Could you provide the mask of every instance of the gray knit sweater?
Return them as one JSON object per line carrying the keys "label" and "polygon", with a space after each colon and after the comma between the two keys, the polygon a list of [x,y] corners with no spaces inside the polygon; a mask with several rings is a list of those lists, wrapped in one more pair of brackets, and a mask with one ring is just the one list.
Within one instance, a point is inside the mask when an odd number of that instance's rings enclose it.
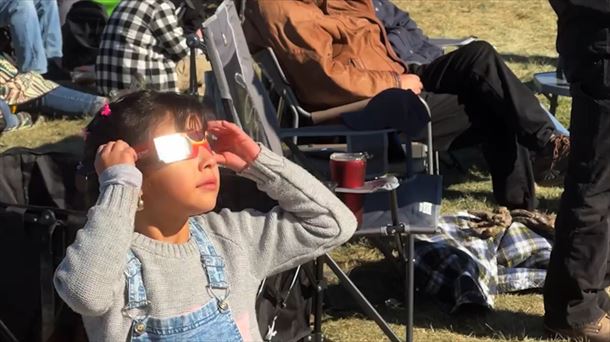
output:
{"label": "gray knit sweater", "polygon": [[[67,249],[66,256],[56,271],[55,286],[62,299],[75,311],[81,313],[90,341],[124,341],[128,335],[131,321],[120,312],[125,304],[125,279],[123,273],[126,266],[128,248],[131,248],[142,262],[144,281],[148,297],[152,304],[151,317],[165,318],[196,310],[211,299],[205,288],[207,281],[200,260],[198,248],[192,239],[183,244],[163,243],[134,232],[134,220],[141,179],[133,180],[134,167],[129,171],[110,176],[102,174],[102,191],[95,206],[89,210],[87,224],[78,232],[75,242]],[[257,160],[240,174],[257,182],[257,187],[279,202],[279,206],[266,213],[251,210],[238,212],[223,210],[219,213],[209,213],[196,217],[204,228],[218,253],[225,258],[227,279],[231,287],[231,294],[228,301],[244,341],[262,341],[255,315],[255,299],[258,286],[264,277],[295,267],[318,256],[349,239],[356,227],[356,220],[350,211],[327,188],[299,166],[263,148]]]}

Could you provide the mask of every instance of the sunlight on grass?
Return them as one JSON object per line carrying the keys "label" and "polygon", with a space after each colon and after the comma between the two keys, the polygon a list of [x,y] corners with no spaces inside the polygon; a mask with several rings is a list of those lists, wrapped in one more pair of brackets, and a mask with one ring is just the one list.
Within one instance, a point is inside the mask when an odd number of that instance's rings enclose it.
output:
{"label": "sunlight on grass", "polygon": [[51,143],[54,143],[73,135],[80,135],[89,119],[81,119],[79,120],[59,120],[38,122],[31,128],[16,131],[3,134],[0,138],[0,151],[13,147],[19,146],[32,148]]}

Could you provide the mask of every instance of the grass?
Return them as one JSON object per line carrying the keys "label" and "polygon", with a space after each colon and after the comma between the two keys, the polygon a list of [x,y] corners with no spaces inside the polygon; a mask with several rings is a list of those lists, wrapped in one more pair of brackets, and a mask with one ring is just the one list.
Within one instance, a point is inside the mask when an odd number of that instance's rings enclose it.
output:
{"label": "grass", "polygon": [[[474,35],[491,43],[503,56],[511,68],[523,82],[530,84],[533,72],[554,70],[557,57],[554,46],[555,33],[555,16],[546,0],[393,0],[397,5],[408,11],[426,33],[431,36],[459,37]],[[495,310],[488,312],[464,312],[457,314],[450,314],[432,300],[417,294],[415,312],[415,341],[537,341],[544,340],[542,329],[543,300],[539,293],[497,295]],[[494,207],[489,177],[477,154],[470,151],[461,152],[459,156],[472,165],[465,174],[452,169],[444,169],[445,185],[443,204],[443,212],[448,213],[466,209],[489,209]],[[78,135],[87,120],[68,121],[60,120],[41,123],[28,130],[6,134],[0,138],[0,151],[13,146],[25,146],[32,147],[60,140],[71,135]],[[322,327],[328,340],[337,341],[379,341],[386,340],[373,321],[357,314],[347,317],[326,316]],[[380,259],[382,255],[363,242],[348,244],[331,253],[346,271],[357,265]],[[554,213],[557,209],[561,188],[539,188],[540,208]],[[397,334],[404,337],[404,327],[401,323],[402,311],[384,312]],[[561,98],[557,117],[566,125],[569,120],[570,100]],[[539,97],[546,104],[546,99]]]}

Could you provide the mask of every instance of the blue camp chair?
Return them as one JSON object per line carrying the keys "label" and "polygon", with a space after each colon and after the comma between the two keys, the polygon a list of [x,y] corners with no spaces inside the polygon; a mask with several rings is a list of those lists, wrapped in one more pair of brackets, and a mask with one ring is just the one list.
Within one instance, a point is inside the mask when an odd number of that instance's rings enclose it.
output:
{"label": "blue camp chair", "polygon": [[[341,125],[281,128],[277,118],[278,109],[271,101],[267,90],[255,72],[255,63],[248,49],[234,1],[225,0],[203,25],[205,51],[212,66],[213,74],[206,75],[206,89],[218,98],[217,109],[219,117],[233,121],[253,137],[280,155],[284,155],[284,146],[289,146],[293,159],[307,164],[307,157],[294,143],[293,137],[346,136],[348,151],[381,151],[374,163],[375,173],[382,174],[387,166],[386,154],[382,153],[387,146],[387,136],[393,129],[370,131],[355,131]],[[427,163],[428,174],[416,174],[406,178],[385,177],[374,180],[366,185],[379,184],[369,189],[343,190],[368,192],[365,198],[365,215],[357,235],[380,236],[389,235],[397,240],[401,257],[406,267],[406,276],[407,340],[412,341],[413,291],[413,248],[414,234],[425,234],[435,232],[440,209],[441,185],[440,176],[434,174],[434,159],[430,156]],[[327,254],[317,260],[317,272],[320,277],[324,262],[328,265],[352,294],[362,308],[381,328],[391,341],[399,340],[389,326],[331,258]],[[314,312],[316,317],[312,334],[313,340],[321,340],[321,323],[322,295],[318,293]],[[427,143],[431,152],[431,138]],[[314,168],[311,173],[318,173]],[[268,332],[267,336],[274,335]]]}

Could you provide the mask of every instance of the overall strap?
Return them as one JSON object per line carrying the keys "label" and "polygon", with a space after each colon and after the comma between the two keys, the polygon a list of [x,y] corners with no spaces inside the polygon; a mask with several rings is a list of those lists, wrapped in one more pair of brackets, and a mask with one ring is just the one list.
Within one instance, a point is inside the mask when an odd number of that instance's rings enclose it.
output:
{"label": "overall strap", "polygon": [[225,266],[224,259],[218,255],[200,223],[195,218],[190,218],[190,228],[191,236],[196,242],[200,251],[202,264],[204,265],[206,274],[208,279],[209,287],[212,289],[221,289],[228,290],[229,287],[225,275]]}
{"label": "overall strap", "polygon": [[132,312],[143,310],[146,316],[148,315],[148,310],[150,306],[150,302],[148,301],[142,275],[142,265],[140,260],[135,255],[131,249],[129,249],[127,258],[128,260],[126,268],[124,272],[125,274],[127,286],[127,293],[126,304],[123,309],[123,313],[135,320],[136,317],[132,317],[131,311]]}

